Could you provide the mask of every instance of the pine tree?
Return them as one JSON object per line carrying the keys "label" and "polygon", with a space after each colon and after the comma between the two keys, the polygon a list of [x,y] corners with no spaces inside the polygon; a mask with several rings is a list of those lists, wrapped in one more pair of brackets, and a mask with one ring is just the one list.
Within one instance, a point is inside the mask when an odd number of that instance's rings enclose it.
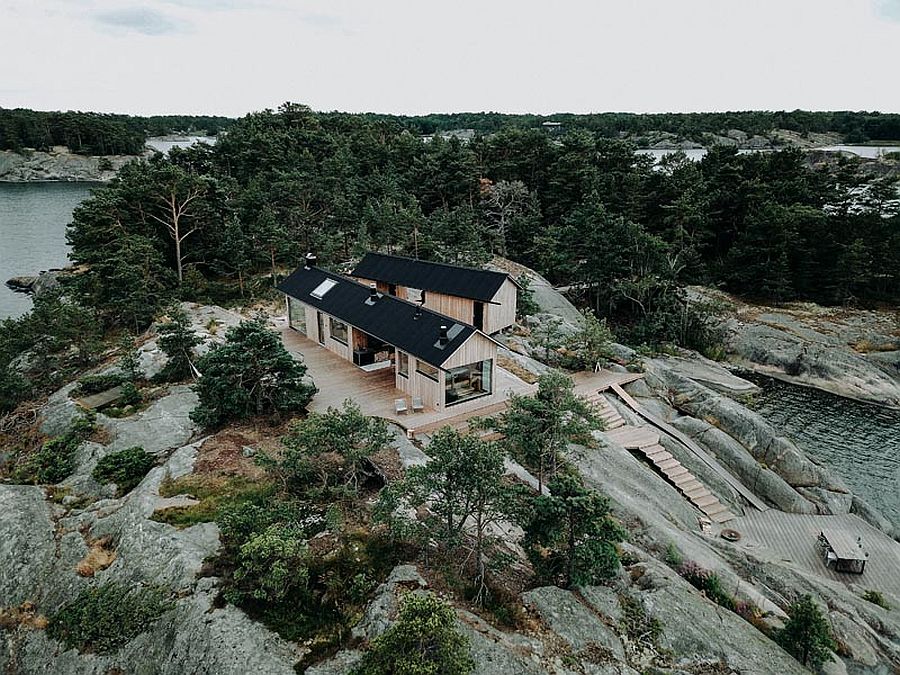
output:
{"label": "pine tree", "polygon": [[837,648],[826,620],[810,595],[804,595],[788,609],[790,619],[776,636],[776,641],[802,664],[816,670],[830,659],[830,651]]}

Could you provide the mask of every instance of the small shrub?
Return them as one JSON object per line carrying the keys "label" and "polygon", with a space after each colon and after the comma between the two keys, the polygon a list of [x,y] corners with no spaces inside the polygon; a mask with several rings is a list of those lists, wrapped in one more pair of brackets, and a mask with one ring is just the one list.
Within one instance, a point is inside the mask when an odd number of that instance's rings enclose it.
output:
{"label": "small shrub", "polygon": [[360,664],[351,671],[354,675],[418,675],[423,674],[462,675],[473,671],[474,663],[469,652],[468,639],[455,628],[455,614],[453,610],[433,594],[409,594],[402,603],[397,622],[372,642],[370,650],[366,652]]}
{"label": "small shrub", "polygon": [[88,396],[102,392],[120,385],[123,381],[122,375],[118,374],[107,374],[103,375],[90,375],[79,378],[78,385],[75,390],[76,396]]}
{"label": "small shrub", "polygon": [[665,563],[672,568],[677,570],[683,564],[684,560],[682,554],[674,544],[670,543],[667,546],[664,558]]}
{"label": "small shrub", "polygon": [[76,599],[62,607],[50,620],[48,632],[51,637],[61,641],[69,648],[76,648],[80,653],[93,652],[102,653],[114,651],[148,629],[157,618],[173,606],[162,589],[154,587],[132,589],[114,582],[84,589]]}
{"label": "small shrub", "polygon": [[677,570],[679,574],[696,588],[704,592],[709,599],[726,608],[733,611],[735,607],[735,599],[725,591],[717,574],[700,566],[692,561],[686,561]]}
{"label": "small shrub", "polygon": [[107,456],[100,460],[92,473],[93,478],[102,484],[113,483],[117,486],[119,496],[126,494],[139,484],[146,474],[155,464],[155,458],[140,447],[132,447]]}
{"label": "small shrub", "polygon": [[156,521],[169,524],[179,528],[189,527],[198,523],[216,521],[221,513],[227,509],[244,503],[262,503],[273,494],[274,488],[270,482],[253,480],[238,476],[229,478],[189,475],[175,480],[167,479],[160,484],[159,494],[164,497],[188,494],[199,500],[198,504],[168,508],[155,512],[151,518]]}
{"label": "small shrub", "polygon": [[862,596],[864,600],[879,606],[890,611],[891,608],[888,602],[880,592],[875,590],[866,590]]}
{"label": "small shrub", "polygon": [[776,642],[805,666],[811,666],[814,671],[830,659],[829,651],[837,649],[837,645],[832,636],[827,621],[810,596],[806,595],[792,605],[788,611],[790,618],[783,628],[776,635]]}
{"label": "small shrub", "polygon": [[142,402],[142,396],[135,385],[131,382],[127,382],[122,385],[121,395],[118,402],[120,408],[121,407],[136,406]]}
{"label": "small shrub", "polygon": [[75,468],[75,454],[80,446],[95,430],[94,422],[95,418],[91,413],[73,421],[69,429],[63,434],[46,441],[39,450],[30,455],[13,473],[14,480],[21,483],[40,484],[56,484],[70,476]]}

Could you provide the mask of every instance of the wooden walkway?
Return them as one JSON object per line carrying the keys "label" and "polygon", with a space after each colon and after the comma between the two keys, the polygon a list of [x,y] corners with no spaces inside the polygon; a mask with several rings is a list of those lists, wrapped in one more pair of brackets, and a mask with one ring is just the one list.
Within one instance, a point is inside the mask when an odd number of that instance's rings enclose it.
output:
{"label": "wooden walkway", "polygon": [[[741,539],[733,545],[761,560],[786,564],[802,572],[842,583],[860,592],[865,589],[873,589],[893,596],[892,606],[900,606],[900,543],[870,525],[854,514],[830,515],[791,514],[772,509],[764,513],[751,511],[731,522],[728,526],[741,533]],[[840,532],[853,542],[860,536],[863,547],[869,555],[864,574],[840,573],[831,568],[826,568],[817,544],[817,537],[822,528]]]}
{"label": "wooden walkway", "polygon": [[659,434],[646,427],[629,426],[618,412],[600,391],[584,397],[597,411],[605,426],[605,434],[612,441],[630,450],[636,450],[643,454],[650,463],[692,503],[713,521],[720,524],[733,520],[735,515],[670,453],[659,444]]}
{"label": "wooden walkway", "polygon": [[663,420],[651,414],[645,410],[618,384],[613,384],[610,388],[627,405],[636,413],[652,425],[680,443],[692,452],[730,486],[735,492],[739,494],[758,510],[765,511],[769,508],[766,504],[711,455],[686,435]]}

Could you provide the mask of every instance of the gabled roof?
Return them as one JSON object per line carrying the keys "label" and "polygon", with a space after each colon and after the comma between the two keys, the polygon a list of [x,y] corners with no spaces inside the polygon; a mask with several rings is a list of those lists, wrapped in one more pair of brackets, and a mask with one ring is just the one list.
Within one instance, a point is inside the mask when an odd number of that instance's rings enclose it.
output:
{"label": "gabled roof", "polygon": [[[379,294],[375,301],[371,296],[371,288],[347,278],[316,267],[301,267],[284,280],[277,288],[285,294],[351,325],[436,367],[440,367],[472,334],[481,332],[468,325],[451,318],[395,297]],[[442,325],[448,328],[448,342],[443,347],[439,345],[440,329]]]}
{"label": "gabled roof", "polygon": [[505,273],[412,259],[404,257],[371,252],[366,254],[351,274],[356,277],[438,293],[489,302],[509,276]]}

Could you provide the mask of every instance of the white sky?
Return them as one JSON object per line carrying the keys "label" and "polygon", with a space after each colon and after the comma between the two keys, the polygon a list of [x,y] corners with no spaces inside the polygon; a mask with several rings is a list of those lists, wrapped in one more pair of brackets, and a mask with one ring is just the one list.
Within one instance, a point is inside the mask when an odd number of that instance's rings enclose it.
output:
{"label": "white sky", "polygon": [[0,107],[96,110],[140,114],[195,113],[238,115],[295,100],[321,110],[414,113],[491,110],[505,112],[693,111],[759,109],[838,109],[900,111],[900,0],[453,0],[141,0],[0,0]]}

